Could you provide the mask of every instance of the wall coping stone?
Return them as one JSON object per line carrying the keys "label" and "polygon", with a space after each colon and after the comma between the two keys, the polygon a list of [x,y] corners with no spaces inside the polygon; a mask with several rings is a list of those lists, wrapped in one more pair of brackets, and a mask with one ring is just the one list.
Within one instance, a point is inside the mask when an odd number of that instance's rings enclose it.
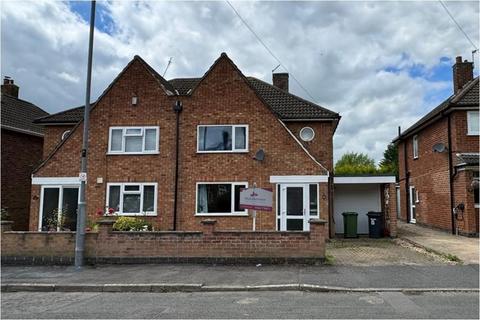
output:
{"label": "wall coping stone", "polygon": [[2,225],[10,225],[14,223],[13,221],[9,220],[1,220],[0,223]]}

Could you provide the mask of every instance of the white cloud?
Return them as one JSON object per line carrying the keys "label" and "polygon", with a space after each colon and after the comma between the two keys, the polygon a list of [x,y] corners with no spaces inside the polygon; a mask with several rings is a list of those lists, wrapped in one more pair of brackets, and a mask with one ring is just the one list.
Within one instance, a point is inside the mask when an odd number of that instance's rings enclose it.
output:
{"label": "white cloud", "polygon": [[[313,95],[318,103],[342,114],[342,119],[335,136],[335,159],[347,151],[365,152],[379,160],[387,144],[397,133],[397,125],[407,128],[448,94],[451,85],[448,81],[430,80],[433,70],[442,64],[450,65],[453,61],[439,61],[443,57],[452,58],[459,54],[470,59],[472,48],[444,11],[438,2],[233,2],[234,6],[289,69]],[[99,21],[106,21],[106,14],[112,23],[105,29],[109,34],[96,29],[94,56],[93,96],[97,97],[135,54],[139,54],[162,74],[170,56],[173,60],[166,78],[202,76],[222,51],[226,51],[245,74],[271,81],[271,71],[277,64],[236,16],[226,2],[98,2],[103,10]],[[47,1],[27,2],[2,2],[1,25],[2,75],[10,75],[21,87],[21,97],[36,103],[51,112],[83,104],[88,36],[88,25],[79,15],[71,11],[68,3]],[[446,2],[449,8],[471,38],[479,42],[479,8],[476,2]],[[425,77],[411,76],[408,69],[420,65],[424,66]],[[309,98],[292,79],[291,90],[298,95]],[[386,67],[395,67],[399,72],[385,72]]]}

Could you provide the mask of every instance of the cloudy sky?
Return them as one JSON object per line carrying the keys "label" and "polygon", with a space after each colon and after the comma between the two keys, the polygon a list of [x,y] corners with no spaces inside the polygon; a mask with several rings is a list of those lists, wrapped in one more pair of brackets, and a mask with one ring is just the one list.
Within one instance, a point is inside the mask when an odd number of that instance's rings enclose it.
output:
{"label": "cloudy sky", "polygon": [[[231,2],[235,8],[309,93],[291,79],[291,92],[310,100],[311,94],[317,103],[341,114],[342,118],[334,139],[335,159],[348,151],[364,152],[379,161],[388,143],[397,133],[397,127],[406,128],[452,93],[451,66],[457,54],[471,60],[473,47],[454,24],[438,1],[400,2],[336,2]],[[98,2],[94,52],[93,99],[97,98],[129,60],[137,53],[162,74],[170,57],[174,59],[165,77],[200,77],[224,50],[246,75],[255,76],[270,82],[271,72],[278,64],[245,26],[226,2],[149,2]],[[20,97],[33,102],[51,113],[84,104],[89,12],[89,2],[32,1],[1,1],[1,76],[10,75],[20,87]],[[479,2],[444,2],[478,48],[479,44]]]}

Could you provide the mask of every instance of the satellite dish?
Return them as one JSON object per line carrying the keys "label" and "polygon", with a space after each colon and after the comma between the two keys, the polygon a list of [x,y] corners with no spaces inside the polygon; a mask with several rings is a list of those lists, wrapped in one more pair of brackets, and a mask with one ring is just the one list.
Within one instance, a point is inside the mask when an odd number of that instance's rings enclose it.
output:
{"label": "satellite dish", "polygon": [[259,149],[256,153],[253,159],[255,160],[262,161],[263,161],[265,157],[265,153],[263,149]]}
{"label": "satellite dish", "polygon": [[447,146],[446,148],[445,144],[441,143],[438,143],[433,146],[433,151],[435,152],[442,153],[446,151],[447,150]]}

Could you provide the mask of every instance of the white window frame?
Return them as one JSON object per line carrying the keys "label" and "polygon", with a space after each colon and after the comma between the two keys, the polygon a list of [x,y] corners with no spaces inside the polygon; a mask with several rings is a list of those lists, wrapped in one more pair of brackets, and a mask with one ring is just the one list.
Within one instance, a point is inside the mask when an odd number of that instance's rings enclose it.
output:
{"label": "white window frame", "polygon": [[[47,189],[59,189],[59,198],[57,208],[59,211],[59,215],[61,211],[62,213],[63,207],[63,189],[68,188],[74,188],[78,189],[81,187],[77,184],[56,185],[52,184],[54,185],[41,185],[40,196],[39,218],[38,225],[38,231],[42,231],[43,210],[44,198],[44,190]],[[80,199],[80,191],[78,194],[78,202]],[[60,231],[60,226],[57,226],[57,231]]]}
{"label": "white window frame", "polygon": [[[248,182],[244,181],[245,182],[241,182],[235,181],[236,182],[229,181],[223,182],[212,181],[208,182],[196,182],[195,199],[195,216],[228,216],[232,217],[237,216],[248,216],[248,209],[241,211],[235,211],[235,186],[239,185],[244,186],[248,189]],[[231,200],[231,212],[219,213],[198,213],[198,193],[199,185],[203,184],[230,184],[232,189]]]}
{"label": "white window frame", "polygon": [[418,135],[414,135],[412,139],[413,157],[413,159],[418,159],[419,157],[419,148],[418,139]]}
{"label": "white window frame", "polygon": [[476,118],[478,121],[479,115],[479,111],[468,111],[467,114],[467,135],[476,136],[480,135],[480,125],[478,131],[471,131],[471,125],[472,118]]}
{"label": "white window frame", "polygon": [[[134,155],[155,154],[159,154],[159,133],[160,129],[159,126],[145,126],[141,127],[137,126],[114,126],[109,128],[108,146],[108,150],[107,155]],[[142,152],[125,152],[125,138],[131,136],[143,136],[142,143]],[[156,141],[155,150],[145,150],[145,141],[146,137],[145,133],[147,129],[156,129]],[[122,147],[120,151],[111,151],[112,137],[112,130],[122,130]],[[138,134],[127,134],[126,131],[128,129],[140,129],[142,133]]]}
{"label": "white window frame", "polygon": [[[315,136],[315,130],[312,128],[307,126],[305,127],[304,127],[300,130],[299,135],[300,139],[305,142],[309,142],[314,140]],[[311,130],[313,134],[311,139],[304,139],[302,136],[302,132],[305,132],[305,130]]]}
{"label": "white window frame", "polygon": [[[158,187],[158,183],[154,182],[130,182],[126,183],[116,182],[112,182],[107,184],[106,197],[106,208],[108,211],[109,205],[109,195],[111,186],[119,186],[120,188],[119,211],[116,211],[115,214],[121,216],[157,216],[157,209]],[[140,194],[140,212],[136,213],[123,213],[123,194]],[[152,211],[143,212],[143,210],[144,186],[154,186],[154,210]],[[130,186],[133,185],[140,185],[140,191],[125,191],[125,186]]]}
{"label": "white window frame", "polygon": [[[414,185],[409,187],[410,206],[409,211],[410,209],[410,223],[416,223],[417,210],[416,209],[416,203],[419,203],[417,196],[418,195],[417,190]],[[411,217],[413,216],[413,209],[415,209],[415,218]],[[414,199],[415,196],[415,201],[413,201]],[[412,191],[414,190],[415,192]]]}
{"label": "white window frame", "polygon": [[[202,125],[197,125],[197,153],[245,153],[249,151],[249,126],[245,124],[236,125],[224,124],[214,125],[200,124]],[[199,142],[200,134],[200,128],[202,127],[232,127],[232,150],[214,150],[206,151],[200,150],[200,140]],[[245,149],[236,149],[235,146],[235,132],[237,127],[241,127],[245,128],[246,133],[245,134]]]}

